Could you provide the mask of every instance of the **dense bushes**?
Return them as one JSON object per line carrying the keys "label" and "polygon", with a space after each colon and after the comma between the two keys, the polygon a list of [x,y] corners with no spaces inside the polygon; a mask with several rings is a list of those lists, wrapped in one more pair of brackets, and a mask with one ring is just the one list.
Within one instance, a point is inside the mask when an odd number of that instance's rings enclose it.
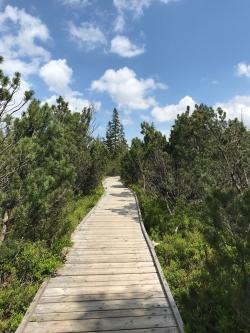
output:
{"label": "dense bushes", "polygon": [[200,104],[191,115],[188,111],[178,117],[173,127],[168,141],[154,126],[146,123],[142,124],[143,139],[133,139],[130,150],[122,161],[122,177],[126,183],[132,185],[137,192],[147,230],[153,239],[158,243],[156,250],[163,269],[181,313],[185,324],[186,332],[200,332],[249,332],[250,328],[249,316],[250,296],[250,241],[249,216],[250,198],[249,194],[250,156],[250,133],[239,120],[227,120],[224,112],[220,108],[216,111]]}
{"label": "dense bushes", "polygon": [[0,247],[0,312],[0,331],[5,333],[15,330],[27,308],[44,278],[49,275],[53,274],[58,267],[63,263],[64,256],[62,250],[66,247],[71,245],[70,235],[80,221],[95,204],[103,192],[102,186],[88,195],[72,200],[66,205],[63,220],[67,226],[67,232],[53,241],[50,246],[44,241],[30,241],[23,239],[20,240],[8,238],[4,241]]}
{"label": "dense bushes", "polygon": [[[66,102],[60,97],[53,107],[35,100],[31,100],[33,92],[26,92],[20,103],[16,102],[15,97],[20,85],[20,76],[18,72],[11,80],[0,71],[0,284],[0,332],[12,332],[16,327],[39,286],[45,277],[53,273],[63,261],[62,249],[70,244],[70,235],[80,220],[94,205],[102,193],[102,189],[98,187],[105,172],[107,159],[107,149],[105,144],[92,136],[92,126],[93,108],[85,108],[81,113],[71,112]],[[19,117],[12,116],[27,102],[31,102],[26,111]]]}

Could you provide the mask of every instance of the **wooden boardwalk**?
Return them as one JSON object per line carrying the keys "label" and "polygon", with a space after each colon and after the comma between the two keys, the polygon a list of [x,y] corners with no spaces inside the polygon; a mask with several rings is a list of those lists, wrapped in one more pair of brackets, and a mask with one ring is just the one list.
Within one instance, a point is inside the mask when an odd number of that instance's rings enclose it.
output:
{"label": "wooden boardwalk", "polygon": [[91,212],[81,223],[73,235],[74,244],[68,253],[64,266],[58,270],[57,276],[52,278],[41,287],[16,333],[94,332],[98,332],[159,333],[172,333],[183,332],[182,322],[167,284],[163,277],[159,264],[142,223],[136,200],[132,192],[123,186],[117,177],[110,177],[105,182],[106,192],[95,208]]}

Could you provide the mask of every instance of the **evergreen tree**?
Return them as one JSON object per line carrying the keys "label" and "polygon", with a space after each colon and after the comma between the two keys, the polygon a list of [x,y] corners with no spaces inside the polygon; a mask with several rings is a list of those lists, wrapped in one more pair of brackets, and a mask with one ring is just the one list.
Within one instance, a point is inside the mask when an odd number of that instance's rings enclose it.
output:
{"label": "evergreen tree", "polygon": [[117,157],[125,150],[127,146],[127,142],[126,142],[124,130],[123,126],[120,121],[118,112],[116,108],[114,108],[112,116],[112,120],[108,122],[108,124],[106,134],[106,138],[105,142],[110,153],[111,157]]}

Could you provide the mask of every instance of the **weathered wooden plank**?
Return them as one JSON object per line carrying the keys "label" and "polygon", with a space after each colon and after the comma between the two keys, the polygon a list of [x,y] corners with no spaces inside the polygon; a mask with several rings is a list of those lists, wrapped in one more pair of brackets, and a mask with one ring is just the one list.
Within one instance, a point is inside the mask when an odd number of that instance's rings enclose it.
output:
{"label": "weathered wooden plank", "polygon": [[103,232],[107,232],[109,231],[107,227],[110,226],[111,229],[115,231],[119,231],[123,229],[127,231],[140,231],[140,226],[139,224],[131,223],[122,223],[114,222],[109,224],[108,222],[93,222],[89,223],[86,223],[80,227],[79,228],[78,230],[82,231],[90,232],[88,231],[96,232],[100,231],[100,224],[103,224]]}
{"label": "weathered wooden plank", "polygon": [[[116,228],[112,226],[112,230],[110,227],[111,230],[104,228],[104,230],[100,230],[100,226],[88,226],[85,228],[79,229],[79,231],[77,234],[89,235],[98,236],[103,236],[112,234],[124,236],[135,235],[141,235],[141,230],[138,228],[121,226]],[[125,234],[122,233],[124,232]]]}
{"label": "weathered wooden plank", "polygon": [[160,308],[138,309],[113,310],[101,311],[80,312],[56,313],[56,317],[54,313],[35,314],[31,317],[31,321],[48,321],[55,320],[59,321],[64,320],[87,319],[115,318],[124,317],[130,317],[151,316],[171,314],[170,308],[166,307],[164,308]]}
{"label": "weathered wooden plank", "polygon": [[[115,227],[111,226],[107,228],[106,228],[103,226],[97,226],[93,225],[95,226],[90,226],[83,228],[79,229],[79,232],[83,233],[88,236],[90,235],[95,236],[99,236],[99,235],[104,237],[104,236],[112,234],[113,235],[120,235],[124,236],[124,235],[128,236],[133,235],[141,235],[141,230],[140,230],[137,228],[126,226]],[[102,228],[103,232],[99,229]]]}
{"label": "weathered wooden plank", "polygon": [[136,247],[137,246],[132,246],[132,245],[128,247],[129,246],[112,246],[112,248],[109,248],[111,247],[101,245],[100,247],[96,246],[86,247],[86,245],[76,245],[78,246],[74,246],[70,251],[82,251],[82,253],[85,252],[90,251],[97,252],[97,251],[105,253],[106,252],[112,252],[118,253],[118,251],[123,252],[128,251],[125,253],[132,253],[130,252],[137,253],[148,253],[149,251],[146,247],[142,247],[139,251]]}
{"label": "weathered wooden plank", "polygon": [[[113,292],[115,293],[106,293],[106,292],[103,287],[101,292],[98,295],[93,289],[92,293],[82,294],[69,295],[63,296],[65,295],[57,296],[43,296],[39,301],[40,305],[42,303],[53,303],[72,302],[95,301],[121,300],[132,299],[143,299],[164,297],[164,294],[162,290],[158,291],[131,292],[123,293]],[[68,289],[72,289],[74,288],[70,288]]]}
{"label": "weathered wooden plank", "polygon": [[104,249],[108,251],[116,251],[117,247],[122,249],[127,248],[128,250],[139,251],[148,250],[148,248],[145,244],[144,240],[121,240],[123,241],[117,240],[110,240],[107,238],[103,240],[99,241],[97,237],[96,239],[88,240],[79,240],[73,241],[73,247],[70,249],[75,249],[79,246],[88,248],[89,246],[89,251],[92,251],[93,245],[97,251],[101,251]]}
{"label": "weathered wooden plank", "polygon": [[74,277],[70,276],[58,276],[58,277],[51,279],[48,285],[47,284],[47,288],[53,288],[57,287],[60,288],[69,287],[67,288],[86,286],[86,287],[91,286],[102,286],[106,288],[106,287],[111,286],[131,286],[131,285],[139,288],[144,285],[147,284],[151,285],[154,284],[159,285],[159,281],[158,277],[152,278],[153,279],[135,280],[119,280],[97,281],[87,281],[81,277],[85,278],[85,276]]}
{"label": "weathered wooden plank", "polygon": [[125,230],[117,230],[119,231],[110,230],[108,233],[108,230],[102,233],[100,232],[100,228],[99,226],[98,232],[90,230],[87,232],[83,231],[79,231],[73,238],[78,237],[95,237],[95,239],[98,235],[98,239],[106,238],[107,236],[112,237],[116,237],[126,239],[130,239],[134,237],[135,238],[142,239],[144,238],[140,231],[139,230],[135,231],[128,232]]}
{"label": "weathered wooden plank", "polygon": [[120,275],[121,273],[126,274],[134,274],[151,273],[155,273],[156,271],[155,267],[146,267],[136,268],[138,267],[130,268],[121,268],[123,267],[115,268],[110,268],[104,269],[106,270],[96,268],[87,270],[79,268],[76,267],[72,269],[72,268],[63,267],[58,270],[58,275],[109,275]]}
{"label": "weathered wooden plank", "polygon": [[[172,327],[158,328],[154,328],[144,329],[146,328],[141,329],[123,330],[123,329],[118,331],[116,330],[109,331],[109,330],[104,332],[107,333],[180,333],[179,329],[175,326],[170,326]],[[91,333],[96,333],[94,332],[88,332]]]}
{"label": "weathered wooden plank", "polygon": [[90,276],[86,275],[78,276],[71,275],[73,276],[67,275],[69,276],[58,276],[54,279],[67,279],[65,278],[71,279],[75,281],[79,280],[89,282],[100,281],[104,282],[109,281],[118,281],[116,280],[123,281],[140,281],[142,282],[146,280],[154,279],[158,279],[158,276],[156,272],[152,272],[154,273],[147,273],[139,274],[141,273],[133,274],[126,273],[122,274],[114,274],[116,275],[110,274],[105,274],[101,275],[99,274]]}
{"label": "weathered wooden plank", "polygon": [[[66,255],[67,260],[70,259],[88,260],[103,259],[110,259],[108,260],[115,259],[136,259],[140,262],[140,259],[152,259],[149,252],[148,251],[142,252],[128,252],[130,253],[122,252],[110,252],[102,254],[101,252],[96,253],[96,252],[90,253],[92,252],[88,252],[77,250],[76,251],[68,252]],[[76,252],[76,255],[73,253]]]}
{"label": "weathered wooden plank", "polygon": [[124,253],[128,254],[135,253],[141,254],[139,253],[150,253],[147,247],[139,248],[127,248],[129,247],[115,248],[115,249],[111,247],[101,248],[88,248],[84,249],[74,247],[70,249],[69,249],[68,253],[77,252],[78,250],[79,254],[79,255],[84,254],[108,254],[116,254]]}
{"label": "weathered wooden plank", "polygon": [[106,230],[105,226],[110,226],[110,227],[114,226],[125,227],[135,227],[139,228],[140,227],[140,223],[138,219],[133,217],[131,218],[125,217],[127,218],[119,218],[119,220],[116,216],[112,216],[114,217],[104,218],[101,220],[97,220],[97,219],[87,222],[89,223],[81,226],[82,227],[89,225],[90,227],[93,226],[102,225]]}
{"label": "weathered wooden plank", "polygon": [[123,218],[122,216],[118,214],[105,214],[105,215],[101,213],[96,213],[95,216],[100,219],[101,217],[105,222],[105,219],[111,221],[117,221],[117,220],[129,222],[129,221],[134,222],[138,217],[137,213],[133,215],[131,214],[124,214]]}
{"label": "weathered wooden plank", "polygon": [[143,250],[148,250],[148,249],[144,244],[142,241],[141,244],[135,243],[134,244],[128,243],[126,244],[125,242],[122,244],[118,242],[119,243],[115,244],[112,241],[112,245],[111,247],[111,242],[108,242],[100,244],[97,242],[88,243],[84,242],[75,242],[74,245],[73,249],[81,248],[86,249],[90,249],[88,250],[94,249],[101,250],[110,249],[112,248],[113,250],[120,249],[130,249],[137,250],[139,245],[142,251]]}
{"label": "weathered wooden plank", "polygon": [[47,313],[68,312],[72,312],[79,311],[83,312],[92,311],[106,310],[123,309],[151,308],[160,308],[164,307],[164,308],[169,306],[167,299],[164,297],[160,298],[142,299],[117,300],[101,301],[70,302],[60,303],[42,303],[44,304],[38,303],[34,313]]}
{"label": "weathered wooden plank", "polygon": [[73,242],[76,244],[80,243],[80,242],[85,244],[86,243],[95,243],[97,242],[101,244],[106,244],[112,242],[112,244],[121,244],[126,243],[126,244],[130,243],[132,244],[136,244],[140,242],[143,244],[144,244],[144,238],[140,236],[133,235],[129,236],[123,236],[125,237],[110,234],[110,235],[99,237],[91,236],[87,235],[83,236],[82,235],[72,238]]}
{"label": "weathered wooden plank", "polygon": [[162,292],[162,288],[161,285],[156,286],[154,285],[150,285],[146,284],[148,285],[134,286],[112,286],[103,288],[103,286],[86,287],[68,288],[67,287],[63,288],[47,288],[44,292],[42,297],[67,295],[71,295],[96,294],[101,293],[104,295],[110,293],[120,293],[145,292],[151,292],[153,291],[158,292]]}
{"label": "weathered wooden plank", "polygon": [[34,333],[34,332],[38,333],[55,332],[53,333],[62,332],[85,332],[94,331],[98,332],[112,329],[113,330],[125,329],[152,328],[171,326],[175,326],[175,321],[172,314],[166,314],[168,315],[152,316],[132,317],[128,317],[112,318],[112,320],[109,318],[96,319],[76,320],[55,321],[43,322],[30,322],[27,327],[26,332]]}
{"label": "weathered wooden plank", "polygon": [[134,268],[136,269],[148,267],[154,267],[154,263],[151,261],[147,262],[149,261],[144,262],[136,261],[138,262],[134,262],[116,263],[89,263],[78,263],[77,265],[73,264],[67,262],[64,266],[65,268],[70,269],[75,269],[76,265],[77,267],[77,269],[83,269],[87,270],[94,269],[101,269],[104,271],[106,271],[106,269],[113,268],[119,268],[117,269],[124,268]]}
{"label": "weathered wooden plank", "polygon": [[102,221],[107,220],[113,218],[114,220],[114,218],[118,220],[125,221],[138,221],[138,214],[133,214],[132,216],[126,215],[122,216],[124,215],[109,215],[109,216],[102,214],[98,214],[98,212],[97,212],[90,217],[89,218],[87,222],[94,221],[92,220]]}
{"label": "weathered wooden plank", "polygon": [[115,253],[97,254],[87,253],[83,252],[80,257],[79,254],[77,257],[69,254],[67,256],[67,261],[70,259],[78,260],[82,261],[87,260],[93,260],[106,259],[110,260],[113,259],[117,260],[122,259],[126,260],[127,259],[135,259],[139,261],[145,259],[153,260],[149,253]]}
{"label": "weathered wooden plank", "polygon": [[111,230],[110,232],[105,232],[101,233],[100,231],[96,232],[89,232],[87,233],[83,231],[79,231],[73,238],[73,239],[78,238],[92,238],[90,237],[97,239],[98,236],[98,240],[105,239],[108,237],[112,238],[127,239],[134,239],[132,238],[140,239],[144,239],[144,237],[142,236],[140,231],[127,232],[123,230],[120,230],[115,232]]}
{"label": "weathered wooden plank", "polygon": [[136,256],[132,257],[125,257],[119,256],[121,257],[116,256],[114,259],[111,255],[108,256],[98,257],[90,256],[92,257],[84,256],[79,258],[78,256],[67,256],[67,263],[72,264],[78,264],[83,263],[81,264],[101,263],[126,263],[130,262],[131,263],[135,263],[139,261],[142,262],[152,262],[152,259],[148,256],[142,257],[144,256],[138,257]]}

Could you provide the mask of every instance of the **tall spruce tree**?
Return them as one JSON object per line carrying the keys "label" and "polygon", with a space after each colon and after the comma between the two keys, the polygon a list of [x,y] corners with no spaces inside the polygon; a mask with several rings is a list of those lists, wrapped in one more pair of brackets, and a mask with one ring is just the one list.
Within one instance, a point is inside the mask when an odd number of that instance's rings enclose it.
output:
{"label": "tall spruce tree", "polygon": [[110,153],[111,157],[115,158],[119,156],[123,153],[127,146],[127,142],[126,142],[124,130],[123,126],[120,121],[119,116],[119,114],[116,108],[114,108],[111,121],[108,122],[108,124],[106,134],[106,138],[105,142]]}

